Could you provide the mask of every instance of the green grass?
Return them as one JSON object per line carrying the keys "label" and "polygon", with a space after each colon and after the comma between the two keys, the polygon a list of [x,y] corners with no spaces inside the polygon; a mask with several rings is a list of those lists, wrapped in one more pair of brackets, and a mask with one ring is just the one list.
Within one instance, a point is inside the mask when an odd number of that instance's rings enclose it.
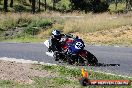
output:
{"label": "green grass", "polygon": [[[62,88],[64,84],[65,85],[68,85],[72,83],[73,82],[65,78],[60,77],[56,77],[54,78],[35,78],[35,81],[37,85],[36,87],[39,88]],[[46,84],[47,84],[47,85],[46,86]]]}
{"label": "green grass", "polygon": [[[2,81],[0,81],[0,87],[3,88],[64,88],[62,87],[67,88],[84,88],[80,85],[79,80],[80,76],[81,78],[81,69],[79,68],[71,68],[63,66],[54,66],[42,65],[36,64],[40,66],[35,70],[41,70],[39,71],[47,70],[47,71],[55,74],[59,74],[55,77],[50,76],[46,77],[42,78],[41,77],[37,77],[31,78],[35,81],[31,84],[26,84],[18,83],[11,81],[6,80]],[[90,75],[89,73],[89,78],[92,79],[128,79],[132,81],[132,78],[126,78],[118,76],[110,75],[104,73],[103,75],[103,73],[95,72],[93,71]],[[132,86],[132,85],[130,86],[115,86],[117,87],[113,86],[89,86],[85,88],[103,88],[101,87],[106,88],[131,88]],[[86,67],[87,71],[89,70]]]}
{"label": "green grass", "polygon": [[[37,83],[38,81],[40,86],[42,82],[43,83],[46,83],[41,85],[43,85],[43,86],[47,88],[51,87],[56,88],[62,88],[64,86],[67,88],[81,88],[80,84],[79,83],[78,78],[82,77],[81,76],[81,69],[79,68],[71,68],[63,66],[52,66],[44,65],[40,65],[40,68],[38,69],[42,70],[46,70],[50,71],[54,73],[56,73],[60,76],[59,77],[51,78],[37,78]],[[90,75],[89,73],[89,78],[92,79],[127,79],[132,80],[132,78],[130,79],[131,78],[126,78],[118,76],[109,75],[104,73],[103,75],[103,73],[95,72],[93,71]],[[104,86],[104,88],[115,88],[115,86]],[[119,86],[119,88],[125,88],[123,87],[131,88],[132,86]],[[88,86],[90,87],[86,87],[89,88],[95,88],[95,86]],[[102,86],[98,87],[96,85],[96,88],[102,88]],[[118,88],[118,86],[116,87]]]}
{"label": "green grass", "polygon": [[[81,70],[79,66],[79,68],[73,67],[71,68],[63,66],[52,66],[44,65],[40,65],[40,69],[42,70],[46,70],[50,71],[57,72],[62,76],[66,76],[79,77],[81,76]],[[91,80],[92,78],[103,79],[114,79],[112,78],[121,79],[126,79],[124,77],[116,76],[114,76],[108,75],[104,73],[105,74],[101,73],[92,71],[92,72],[94,73],[89,75],[94,75],[96,77],[93,77],[91,76]],[[90,71],[88,67],[85,68],[89,71]]]}
{"label": "green grass", "polygon": [[31,36],[25,36],[18,38],[9,39],[3,40],[2,38],[1,42],[18,42],[22,43],[35,42],[44,42],[46,40],[44,39],[43,39]]}
{"label": "green grass", "polygon": [[31,85],[25,84],[21,84],[13,81],[7,80],[0,80],[0,88],[30,88],[32,87],[35,88]]}
{"label": "green grass", "polygon": [[[39,38],[38,39],[37,34],[40,34],[38,33],[42,32],[52,27],[53,24],[55,20],[56,19],[48,18],[43,17],[43,15],[40,16],[39,14],[34,15],[26,13],[22,14],[18,14],[12,13],[14,14],[7,13],[9,14],[2,14],[0,17],[0,34],[4,33],[5,31],[9,32],[7,31],[12,31],[12,32],[16,30],[17,28],[21,28],[23,32],[24,33],[19,34],[19,36],[22,36],[18,38],[17,36],[12,36],[6,37],[9,39],[5,40],[1,36],[0,40],[2,41],[2,39],[4,40],[3,41],[7,41],[7,40],[11,41],[15,41],[16,39],[16,43],[18,41],[24,41],[22,42],[28,41],[35,42],[33,41],[38,41],[38,42],[42,40],[44,40]],[[30,36],[32,35],[36,35],[32,38],[33,37],[29,37],[25,36],[25,32],[26,34],[26,35]]]}
{"label": "green grass", "polygon": [[81,76],[81,75],[78,69],[67,69],[67,67],[63,66],[47,66],[43,65],[39,67],[43,70],[45,70],[52,71],[58,73],[62,76],[69,76],[76,77]]}
{"label": "green grass", "polygon": [[16,27],[25,27],[29,28],[36,27],[45,28],[49,26],[52,26],[53,21],[54,23],[54,18],[52,21],[52,18],[48,18],[42,17],[42,14],[41,16],[38,14],[34,15],[26,13],[21,14],[13,13],[8,13],[6,14],[2,14],[0,17],[0,29],[7,30],[9,30]]}

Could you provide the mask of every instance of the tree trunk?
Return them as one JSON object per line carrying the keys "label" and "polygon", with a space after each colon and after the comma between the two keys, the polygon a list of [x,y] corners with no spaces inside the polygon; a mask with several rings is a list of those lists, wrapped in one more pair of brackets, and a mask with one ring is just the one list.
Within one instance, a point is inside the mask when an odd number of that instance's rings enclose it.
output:
{"label": "tree trunk", "polygon": [[10,7],[13,7],[13,0],[11,0],[10,5]]}
{"label": "tree trunk", "polygon": [[132,0],[126,0],[126,9],[127,11],[131,10],[132,6]]}
{"label": "tree trunk", "polygon": [[7,12],[8,12],[8,0],[4,0],[4,11]]}
{"label": "tree trunk", "polygon": [[118,4],[117,0],[115,0],[115,10],[117,10],[117,6]]}
{"label": "tree trunk", "polygon": [[33,15],[35,12],[35,8],[36,0],[32,0],[32,11]]}
{"label": "tree trunk", "polygon": [[39,1],[39,7],[38,11],[40,12],[40,0]]}
{"label": "tree trunk", "polygon": [[132,0],[130,0],[129,4],[130,2],[130,7],[132,11]]}
{"label": "tree trunk", "polygon": [[53,10],[55,10],[55,6],[56,0],[53,0]]}
{"label": "tree trunk", "polygon": [[29,1],[31,5],[32,0],[29,0]]}
{"label": "tree trunk", "polygon": [[1,1],[3,0],[0,0],[0,5],[1,3]]}
{"label": "tree trunk", "polygon": [[45,12],[47,8],[46,9],[47,5],[46,0],[45,1]]}

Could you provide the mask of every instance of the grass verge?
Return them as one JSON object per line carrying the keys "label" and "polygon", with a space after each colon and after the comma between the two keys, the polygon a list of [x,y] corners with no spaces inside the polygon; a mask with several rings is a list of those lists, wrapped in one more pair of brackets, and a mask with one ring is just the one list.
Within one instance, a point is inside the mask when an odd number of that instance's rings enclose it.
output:
{"label": "grass verge", "polygon": [[[35,35],[35,37],[30,37],[24,36],[17,38],[16,37],[5,40],[0,39],[0,41],[4,41],[22,42],[40,42],[46,39],[51,35],[51,31],[54,29],[58,29],[62,31],[64,32],[62,33],[71,33],[76,34],[78,33],[81,39],[82,38],[86,42],[90,44],[94,44],[113,45],[132,45],[131,31],[132,21],[132,17],[131,13],[118,15],[114,14],[111,15],[107,13],[99,14],[83,14],[80,16],[77,15],[79,14],[69,14],[49,13],[42,13],[33,15],[28,13],[20,13],[22,14],[14,13],[10,13],[6,14],[1,14],[0,21],[0,32],[1,36],[5,34],[2,32],[7,32],[7,35],[9,35],[9,37],[16,36],[20,36],[19,33],[21,31],[23,36],[25,32],[28,35]],[[122,27],[126,26],[125,29]],[[130,28],[128,27],[129,25],[130,27]],[[20,28],[18,29],[15,28]],[[21,29],[20,31],[18,30]]]}
{"label": "grass verge", "polygon": [[[2,81],[1,79],[0,83],[0,87],[3,88],[83,88],[79,83],[78,79],[81,77],[81,69],[79,68],[71,68],[63,66],[55,66],[41,65],[37,64],[38,68],[34,68],[37,70],[42,71],[44,70],[49,72],[50,73],[59,74],[55,77],[49,76],[45,77],[41,78],[43,77],[37,77],[31,78],[35,81],[31,84],[27,84],[17,83],[12,81],[6,80]],[[89,78],[92,79],[128,79],[132,81],[132,78],[126,78],[118,76],[110,75],[97,72],[93,72],[89,74]],[[128,86],[88,86],[85,88],[103,88],[101,87],[106,88],[131,88],[132,86],[132,85]]]}
{"label": "grass verge", "polygon": [[37,42],[42,42],[46,39],[43,39],[31,36],[25,36],[23,37],[10,39],[2,40],[2,42],[17,42],[24,43]]}

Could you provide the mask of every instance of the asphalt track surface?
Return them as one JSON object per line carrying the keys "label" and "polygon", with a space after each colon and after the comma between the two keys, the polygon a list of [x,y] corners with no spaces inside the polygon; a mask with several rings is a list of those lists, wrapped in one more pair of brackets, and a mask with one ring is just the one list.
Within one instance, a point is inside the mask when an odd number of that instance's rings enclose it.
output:
{"label": "asphalt track surface", "polygon": [[[120,75],[132,77],[132,47],[123,47],[105,46],[93,46],[87,45],[85,49],[86,49],[95,55],[98,59],[99,63],[102,63],[98,66],[94,67],[95,70],[103,72],[112,73]],[[37,61],[41,62],[57,64],[61,64],[57,62],[51,57],[46,55],[45,53],[47,50],[47,49],[44,44],[40,43],[8,43],[0,42],[0,57],[4,57],[13,58],[29,60]],[[86,66],[90,69],[90,68],[93,68],[93,67]]]}

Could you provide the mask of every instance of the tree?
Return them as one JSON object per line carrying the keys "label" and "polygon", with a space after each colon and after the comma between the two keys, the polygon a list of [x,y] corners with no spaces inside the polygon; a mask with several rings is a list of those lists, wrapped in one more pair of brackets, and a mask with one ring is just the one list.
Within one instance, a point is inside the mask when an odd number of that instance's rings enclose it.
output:
{"label": "tree", "polygon": [[103,12],[107,11],[109,6],[110,5],[106,2],[108,1],[102,0],[70,0],[72,4],[72,9],[75,10],[85,11],[86,14],[88,11],[93,11],[94,13]]}
{"label": "tree", "polygon": [[32,0],[29,0],[29,1],[31,5]]}
{"label": "tree", "polygon": [[4,11],[7,12],[8,12],[8,0],[4,0]]}
{"label": "tree", "polygon": [[1,3],[1,1],[3,0],[0,0],[0,5]]}
{"label": "tree", "polygon": [[10,5],[10,7],[13,7],[13,0],[11,0]]}
{"label": "tree", "polygon": [[115,1],[115,10],[117,10],[118,1],[116,0]]}
{"label": "tree", "polygon": [[47,5],[46,0],[45,1],[45,12],[46,10]]}
{"label": "tree", "polygon": [[132,0],[126,0],[126,11],[131,10],[132,6]]}
{"label": "tree", "polygon": [[53,10],[55,10],[56,3],[57,3],[62,0],[53,0]]}
{"label": "tree", "polygon": [[55,10],[55,0],[53,0],[53,10]]}
{"label": "tree", "polygon": [[35,12],[35,8],[36,0],[32,0],[32,11],[33,15]]}
{"label": "tree", "polygon": [[40,12],[40,0],[39,1],[39,7],[38,11]]}

